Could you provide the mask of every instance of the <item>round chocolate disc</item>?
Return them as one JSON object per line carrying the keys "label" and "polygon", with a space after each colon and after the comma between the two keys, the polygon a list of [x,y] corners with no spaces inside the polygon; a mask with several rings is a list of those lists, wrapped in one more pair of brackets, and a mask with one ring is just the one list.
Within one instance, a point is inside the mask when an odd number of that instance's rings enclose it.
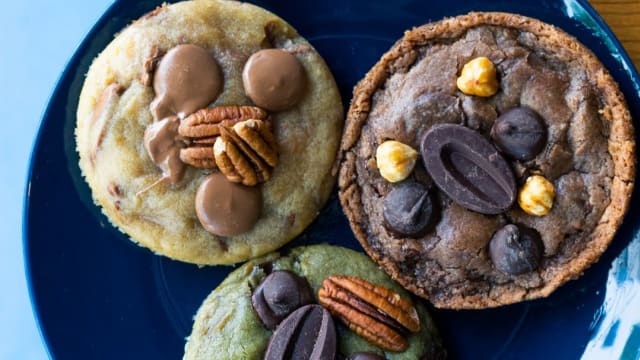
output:
{"label": "round chocolate disc", "polygon": [[255,225],[261,213],[262,207],[262,193],[259,187],[249,187],[230,182],[222,173],[213,173],[204,179],[197,191],[195,201],[196,214],[202,225],[206,230],[215,235],[226,236],[238,235],[248,231]]}
{"label": "round chocolate disc", "polygon": [[258,106],[273,111],[280,111],[288,109],[297,103],[303,97],[306,84],[306,77],[304,68],[298,59],[290,53],[279,49],[264,49],[253,54],[248,60],[244,67],[243,74],[243,83],[246,95]]}
{"label": "round chocolate disc", "polygon": [[156,121],[169,116],[176,115],[182,119],[197,110],[205,107],[216,99],[224,87],[224,82],[222,73],[216,61],[208,51],[196,45],[190,44],[183,44],[170,49],[160,61],[153,76],[153,86],[156,97],[151,104],[151,111]]}

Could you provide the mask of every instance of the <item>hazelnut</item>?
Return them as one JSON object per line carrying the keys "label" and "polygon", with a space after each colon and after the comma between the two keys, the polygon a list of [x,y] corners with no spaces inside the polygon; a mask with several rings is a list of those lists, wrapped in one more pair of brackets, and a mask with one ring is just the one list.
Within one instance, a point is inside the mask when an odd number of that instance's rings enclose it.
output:
{"label": "hazelnut", "polygon": [[552,208],[555,195],[555,189],[553,184],[543,176],[537,175],[533,175],[528,177],[523,187],[520,189],[518,197],[518,202],[520,206],[527,214],[535,216],[543,216],[548,214]]}
{"label": "hazelnut", "polygon": [[411,147],[398,141],[388,140],[379,145],[376,151],[376,164],[383,178],[390,182],[398,182],[407,178],[414,168],[418,153],[418,152]]}
{"label": "hazelnut", "polygon": [[485,57],[478,57],[468,62],[463,66],[460,77],[457,80],[457,87],[464,93],[468,95],[475,95],[485,97],[493,96],[498,90],[499,85],[498,84],[495,67],[491,60]]}

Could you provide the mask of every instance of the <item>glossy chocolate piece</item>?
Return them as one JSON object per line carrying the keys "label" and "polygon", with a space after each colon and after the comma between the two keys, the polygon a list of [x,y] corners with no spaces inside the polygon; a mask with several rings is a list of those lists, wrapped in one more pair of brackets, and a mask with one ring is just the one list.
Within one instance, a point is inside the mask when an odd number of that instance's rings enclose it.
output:
{"label": "glossy chocolate piece", "polygon": [[492,144],[479,133],[463,126],[454,124],[441,124],[433,126],[424,136],[421,145],[421,152],[425,167],[438,187],[454,201],[465,208],[485,214],[498,214],[510,208],[516,199],[516,186],[513,173],[509,165]]}
{"label": "glossy chocolate piece", "polygon": [[213,102],[221,92],[223,87],[223,79],[221,71],[216,61],[208,51],[198,46],[191,44],[183,44],[170,49],[159,62],[153,77],[153,85],[155,97],[151,104],[151,111],[156,121],[169,116],[175,115],[182,119]]}
{"label": "glossy chocolate piece", "polygon": [[178,129],[180,121],[176,116],[171,116],[150,124],[145,130],[143,141],[144,141],[144,146],[150,158],[162,172],[161,180],[170,183],[177,183],[183,178],[186,168],[185,164],[180,159],[180,149],[184,146],[178,133]]}
{"label": "glossy chocolate piece", "polygon": [[540,116],[534,111],[525,107],[516,107],[507,111],[497,118],[491,130],[491,136],[495,145],[505,154],[514,159],[524,161],[533,159],[540,153],[546,144],[547,132],[546,125]]}
{"label": "glossy chocolate piece", "polygon": [[273,334],[268,344],[264,360],[334,360],[336,353],[337,343],[335,326],[330,314],[326,309],[319,305],[312,304],[304,306],[300,308],[288,316],[278,327]]}
{"label": "glossy chocolate piece", "polygon": [[410,181],[404,181],[386,195],[383,205],[383,215],[387,229],[394,233],[404,236],[414,237],[423,234],[432,222],[434,210],[433,202],[428,188],[418,182]]}
{"label": "glossy chocolate piece", "polygon": [[296,56],[284,50],[278,49],[263,49],[251,55],[244,67],[242,76],[245,92],[250,99],[258,106],[273,111],[282,111],[292,107],[301,99],[305,92],[306,84],[306,74],[303,66]]}
{"label": "glossy chocolate piece", "polygon": [[213,234],[223,236],[232,236],[241,234],[251,230],[259,218],[262,210],[262,193],[259,187],[249,187],[230,182],[222,173],[217,172],[209,175],[201,183],[196,193],[195,206],[197,216],[205,230]]}
{"label": "glossy chocolate piece", "polygon": [[489,254],[496,268],[505,273],[513,275],[517,275],[533,271],[539,267],[541,260],[544,246],[539,233],[536,230],[520,225],[509,224],[495,232],[491,240],[489,246]]}
{"label": "glossy chocolate piece", "polygon": [[265,277],[256,288],[253,293],[251,298],[253,307],[261,321],[265,327],[272,330],[276,328],[279,323],[291,313],[300,307],[314,302],[313,293],[306,279],[299,276],[289,271],[282,270],[280,271],[275,271]]}

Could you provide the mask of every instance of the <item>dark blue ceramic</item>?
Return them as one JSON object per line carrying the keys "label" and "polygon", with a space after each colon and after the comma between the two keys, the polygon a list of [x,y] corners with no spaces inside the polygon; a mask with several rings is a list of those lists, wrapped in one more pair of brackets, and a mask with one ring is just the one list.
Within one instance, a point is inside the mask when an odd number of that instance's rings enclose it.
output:
{"label": "dark blue ceramic", "polygon": [[[52,357],[59,359],[181,359],[185,338],[190,331],[193,316],[202,300],[233,267],[199,267],[169,260],[137,246],[111,226],[91,200],[89,188],[81,178],[73,135],[77,102],[84,76],[92,60],[122,28],[163,1],[115,1],[82,42],[59,81],[44,116],[33,153],[25,199],[24,232],[26,266],[33,305],[44,340]],[[391,1],[349,0],[299,1],[255,1],[260,5],[283,17],[311,42],[324,57],[337,80],[346,106],[349,102],[352,87],[406,29],[431,21],[476,10],[494,10],[515,12],[535,17],[560,27],[575,36],[595,52],[621,86],[635,119],[640,119],[640,80],[628,57],[599,16],[582,0],[542,0],[508,1],[455,0],[443,1],[399,0]],[[578,359],[597,326],[608,269],[612,260],[629,242],[638,229],[638,199],[635,193],[631,209],[613,244],[603,257],[578,280],[566,285],[546,299],[482,311],[433,311],[452,359]],[[312,226],[289,246],[308,243],[325,242],[361,249],[352,234],[335,195]]]}

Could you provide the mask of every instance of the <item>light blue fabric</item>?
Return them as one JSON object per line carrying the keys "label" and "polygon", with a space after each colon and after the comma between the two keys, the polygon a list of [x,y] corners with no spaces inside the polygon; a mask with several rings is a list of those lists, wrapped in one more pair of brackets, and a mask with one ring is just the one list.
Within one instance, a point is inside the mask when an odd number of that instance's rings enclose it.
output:
{"label": "light blue fabric", "polygon": [[47,359],[47,354],[38,332],[31,308],[26,285],[22,251],[22,213],[26,174],[31,150],[42,113],[55,84],[68,60],[84,36],[110,4],[112,0],[69,0],[64,2],[49,0],[33,0],[29,1],[5,1],[0,16],[0,96],[2,135],[0,142],[1,165],[0,176],[0,270],[0,359]]}
{"label": "light blue fabric", "polygon": [[583,360],[600,359],[611,359],[634,360],[640,359],[640,235],[636,235],[632,242],[619,256],[613,263],[607,281],[605,300],[601,311],[596,333],[588,345],[583,356]]}

